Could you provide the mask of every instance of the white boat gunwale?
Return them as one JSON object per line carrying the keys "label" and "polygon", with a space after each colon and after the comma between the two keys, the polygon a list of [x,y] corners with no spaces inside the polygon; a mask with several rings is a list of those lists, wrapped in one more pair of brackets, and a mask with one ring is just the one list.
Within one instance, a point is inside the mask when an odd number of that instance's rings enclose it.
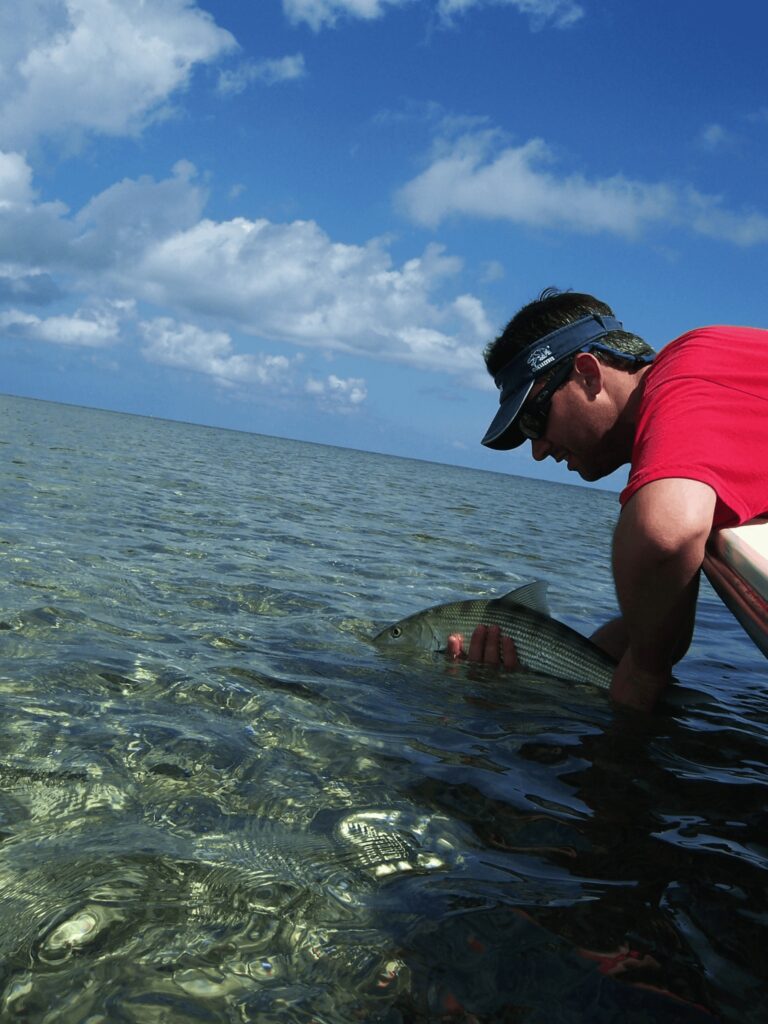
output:
{"label": "white boat gunwale", "polygon": [[761,651],[768,657],[768,516],[762,516],[740,526],[713,531],[708,543],[703,568],[708,579],[720,597]]}

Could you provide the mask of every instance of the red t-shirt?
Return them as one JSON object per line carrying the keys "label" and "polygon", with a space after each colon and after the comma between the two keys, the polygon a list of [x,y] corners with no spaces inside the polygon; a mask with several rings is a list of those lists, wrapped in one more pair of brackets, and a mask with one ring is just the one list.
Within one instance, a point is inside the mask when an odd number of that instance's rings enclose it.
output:
{"label": "red t-shirt", "polygon": [[722,326],[711,326],[690,331],[663,348],[645,375],[628,484],[619,497],[622,507],[645,483],[664,478],[688,478],[711,485],[717,495],[713,527],[735,526],[768,510],[768,330]]}

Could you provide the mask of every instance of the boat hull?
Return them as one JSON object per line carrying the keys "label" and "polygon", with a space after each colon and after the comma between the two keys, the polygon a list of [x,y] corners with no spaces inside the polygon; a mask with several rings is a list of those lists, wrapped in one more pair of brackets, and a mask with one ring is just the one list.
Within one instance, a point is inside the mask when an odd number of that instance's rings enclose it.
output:
{"label": "boat hull", "polygon": [[703,569],[714,589],[761,651],[768,657],[768,517],[760,517],[741,526],[714,531],[708,542]]}

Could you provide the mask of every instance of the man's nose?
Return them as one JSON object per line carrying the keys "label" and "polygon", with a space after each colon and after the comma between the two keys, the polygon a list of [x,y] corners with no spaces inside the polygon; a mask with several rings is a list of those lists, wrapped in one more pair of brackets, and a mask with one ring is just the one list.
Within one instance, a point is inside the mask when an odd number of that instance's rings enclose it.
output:
{"label": "man's nose", "polygon": [[545,438],[538,438],[540,439],[531,440],[531,448],[533,457],[537,461],[542,461],[551,454],[551,447]]}

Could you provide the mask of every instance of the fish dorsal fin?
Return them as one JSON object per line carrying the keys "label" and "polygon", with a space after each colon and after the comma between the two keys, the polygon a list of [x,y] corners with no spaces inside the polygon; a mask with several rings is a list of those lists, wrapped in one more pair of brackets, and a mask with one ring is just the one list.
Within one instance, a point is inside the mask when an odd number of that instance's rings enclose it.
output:
{"label": "fish dorsal fin", "polygon": [[550,615],[547,599],[547,584],[543,581],[535,581],[516,589],[497,599],[499,604],[512,604],[526,607],[546,615]]}

